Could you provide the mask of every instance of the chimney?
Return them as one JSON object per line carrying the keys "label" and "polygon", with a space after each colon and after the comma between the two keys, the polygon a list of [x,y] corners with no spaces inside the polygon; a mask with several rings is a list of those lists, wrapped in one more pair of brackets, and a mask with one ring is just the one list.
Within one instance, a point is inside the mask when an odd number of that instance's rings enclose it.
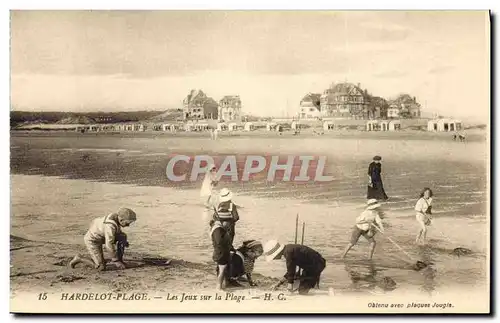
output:
{"label": "chimney", "polygon": [[360,88],[361,87],[359,82],[358,84],[357,82],[357,87]]}

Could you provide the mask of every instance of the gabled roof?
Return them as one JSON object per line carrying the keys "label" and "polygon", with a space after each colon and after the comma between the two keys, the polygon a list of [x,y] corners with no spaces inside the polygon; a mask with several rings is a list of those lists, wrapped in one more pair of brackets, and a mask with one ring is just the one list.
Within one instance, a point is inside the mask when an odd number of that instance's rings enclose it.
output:
{"label": "gabled roof", "polygon": [[307,93],[302,99],[302,101],[308,101],[310,102],[319,101],[321,97],[321,94],[315,93]]}
{"label": "gabled roof", "polygon": [[228,96],[224,96],[219,102],[227,101],[228,102],[232,104],[233,103],[241,103],[241,100],[239,95],[232,96],[230,95],[226,95]]}
{"label": "gabled roof", "polygon": [[333,84],[330,86],[331,92],[332,92],[336,94],[357,95],[363,95],[363,90],[359,87],[351,83],[347,83],[346,82],[342,83]]}
{"label": "gabled roof", "polygon": [[198,99],[205,100],[207,97],[205,93],[201,90],[198,90],[195,89],[191,90],[187,97],[184,99],[184,103],[188,104]]}

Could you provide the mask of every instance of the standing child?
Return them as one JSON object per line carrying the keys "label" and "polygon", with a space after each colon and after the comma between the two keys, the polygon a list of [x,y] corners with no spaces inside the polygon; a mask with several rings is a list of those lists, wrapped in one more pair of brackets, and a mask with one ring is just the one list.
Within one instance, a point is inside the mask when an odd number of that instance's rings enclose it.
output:
{"label": "standing child", "polygon": [[370,244],[370,249],[369,258],[372,259],[376,244],[374,237],[375,233],[375,229],[371,226],[377,225],[381,232],[383,233],[384,231],[380,214],[383,214],[381,210],[381,206],[376,199],[371,199],[367,201],[367,206],[365,210],[356,219],[356,224],[353,228],[350,241],[343,254],[341,258],[344,258],[353,246],[356,245],[360,237],[363,236]]}
{"label": "standing child", "polygon": [[128,247],[128,243],[126,233],[122,232],[122,228],[127,227],[136,221],[136,216],[135,212],[127,208],[121,208],[116,212],[104,217],[98,218],[93,220],[88,231],[84,237],[84,241],[92,260],[86,259],[77,254],[70,263],[71,268],[74,268],[76,264],[83,262],[101,271],[107,270],[103,251],[103,244],[112,256],[111,263],[115,265],[118,269],[126,269],[123,260],[124,247]]}
{"label": "standing child", "polygon": [[432,215],[432,204],[433,198],[432,200],[433,193],[431,189],[426,187],[423,190],[420,197],[415,206],[416,215],[416,219],[420,227],[419,233],[417,235],[415,243],[418,244],[425,244],[426,241],[427,227],[431,225]]}
{"label": "standing child", "polygon": [[214,247],[212,260],[216,263],[217,267],[217,279],[216,290],[222,290],[224,286],[224,283],[228,275],[227,272],[227,267],[229,263],[230,259],[230,253],[232,246],[230,241],[230,237],[226,228],[224,227],[219,219],[210,221],[210,236],[212,241],[213,249]]}
{"label": "standing child", "polygon": [[220,221],[221,221],[223,226],[227,228],[230,239],[232,245],[235,235],[235,225],[238,220],[239,222],[239,216],[238,212],[237,207],[232,201],[233,194],[229,189],[223,188],[220,192],[218,198],[216,210],[214,216],[217,216]]}

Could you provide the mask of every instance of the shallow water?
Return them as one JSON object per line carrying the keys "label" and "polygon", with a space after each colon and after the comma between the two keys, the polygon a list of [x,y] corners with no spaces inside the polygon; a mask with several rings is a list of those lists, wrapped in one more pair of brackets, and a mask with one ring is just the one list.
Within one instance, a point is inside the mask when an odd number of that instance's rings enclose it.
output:
{"label": "shallow water", "polygon": [[[141,214],[141,219],[131,231],[138,243],[132,246],[137,250],[206,263],[211,262],[211,248],[199,203],[198,192],[202,177],[195,183],[173,183],[166,180],[165,169],[169,156],[175,153],[221,155],[233,154],[300,155],[327,156],[327,174],[334,175],[335,181],[324,183],[301,183],[267,182],[261,177],[245,183],[224,182],[224,186],[232,188],[236,192],[235,202],[243,206],[237,229],[236,244],[246,239],[277,239],[291,243],[294,238],[296,213],[300,212],[300,222],[306,222],[305,243],[322,253],[328,262],[321,285],[354,290],[370,288],[374,281],[388,275],[398,283],[398,288],[415,287],[428,291],[457,284],[471,286],[485,281],[487,266],[486,258],[488,243],[486,155],[487,143],[477,142],[464,144],[439,140],[412,141],[320,138],[298,140],[274,138],[225,138],[218,142],[197,138],[131,138],[112,136],[13,136],[11,140],[11,174],[48,175],[143,186],[136,187],[77,181],[71,186],[57,179],[37,180],[30,184],[26,177],[13,183],[12,229],[33,239],[79,242],[91,218],[104,215],[123,205],[130,205]],[[363,241],[351,251],[345,263],[338,258],[348,241],[354,219],[363,209],[366,191],[366,168],[374,154],[382,155],[384,183],[391,200],[384,206],[387,210],[388,234],[411,255],[410,259],[382,236],[378,236],[378,244],[373,262],[366,261],[367,243]],[[417,228],[412,209],[419,192],[425,186],[433,187],[435,195],[434,207],[435,221],[429,232],[430,247],[418,248],[413,244]],[[259,261],[255,270],[265,275],[280,276],[284,273],[284,262],[267,263]],[[409,266],[417,260],[434,261],[433,267],[416,273]],[[454,247],[468,247],[476,253],[472,256],[458,258],[450,255]],[[61,226],[61,216],[67,223],[65,230],[52,230]]]}

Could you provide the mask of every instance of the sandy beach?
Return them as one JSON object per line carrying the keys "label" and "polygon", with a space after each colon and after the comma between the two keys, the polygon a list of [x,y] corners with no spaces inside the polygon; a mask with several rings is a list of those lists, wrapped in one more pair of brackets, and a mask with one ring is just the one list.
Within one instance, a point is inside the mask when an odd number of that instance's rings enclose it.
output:
{"label": "sandy beach", "polygon": [[[24,293],[48,292],[57,295],[64,291],[84,291],[125,293],[149,291],[163,295],[186,292],[214,293],[214,267],[211,261],[211,247],[199,200],[198,183],[177,186],[167,182],[163,173],[166,160],[171,153],[195,153],[202,151],[209,154],[217,149],[220,154],[238,154],[266,150],[280,154],[308,152],[318,154],[326,147],[332,147],[324,153],[330,157],[329,171],[338,175],[335,181],[319,189],[312,183],[292,188],[282,183],[227,183],[235,192],[235,202],[242,206],[235,244],[247,239],[267,240],[275,237],[286,243],[293,242],[295,215],[300,212],[300,221],[306,222],[305,243],[321,252],[328,261],[317,296],[331,299],[327,291],[333,288],[337,304],[339,298],[346,302],[351,297],[361,300],[392,298],[403,294],[412,295],[412,299],[452,299],[457,304],[466,301],[452,298],[453,291],[465,288],[485,298],[488,285],[488,228],[484,151],[487,147],[483,141],[468,143],[467,150],[453,142],[425,140],[426,144],[408,148],[408,142],[390,139],[378,148],[367,148],[377,144],[377,140],[323,139],[313,142],[301,141],[291,146],[285,142],[293,139],[264,140],[260,143],[234,138],[218,142],[172,138],[163,140],[148,138],[84,137],[74,141],[58,136],[32,136],[12,136],[11,145],[11,185],[12,189],[11,238],[11,297],[13,301]],[[411,262],[388,241],[380,236],[373,262],[366,261],[367,243],[362,241],[343,262],[339,256],[347,242],[354,218],[363,210],[364,196],[363,176],[367,161],[375,150],[382,150],[385,160],[387,189],[394,198],[385,205],[388,211],[388,234],[406,249],[414,259],[430,260],[434,265],[418,273],[411,269]],[[137,211],[140,220],[127,231],[132,246],[126,256],[132,268],[98,274],[86,268],[67,269],[66,264],[76,252],[84,252],[83,236],[91,219],[113,212],[120,206],[128,206]],[[434,228],[430,228],[430,245],[419,249],[413,243],[417,228],[412,209],[416,194],[425,182],[429,178],[438,195]],[[255,269],[258,288],[229,291],[239,295],[263,295],[274,282],[284,274],[284,262],[267,263],[258,259]],[[458,258],[450,253],[457,246],[470,248],[474,255]],[[391,277],[398,284],[394,290],[383,290],[383,277]],[[148,258],[173,259],[169,267],[151,263]],[[317,307],[317,311],[331,311],[324,301],[308,304]],[[263,309],[264,304],[238,308],[238,312]],[[349,312],[352,308],[347,305],[337,310]],[[281,308],[275,304],[269,307],[275,311]],[[104,309],[111,311],[114,305],[108,304]],[[203,312],[206,308],[197,305],[196,310]],[[350,140],[358,145],[345,145]],[[290,297],[287,302],[293,302],[297,297]],[[303,305],[294,307],[299,313]],[[310,303],[301,299],[297,304]],[[84,162],[82,155],[89,156]]]}

